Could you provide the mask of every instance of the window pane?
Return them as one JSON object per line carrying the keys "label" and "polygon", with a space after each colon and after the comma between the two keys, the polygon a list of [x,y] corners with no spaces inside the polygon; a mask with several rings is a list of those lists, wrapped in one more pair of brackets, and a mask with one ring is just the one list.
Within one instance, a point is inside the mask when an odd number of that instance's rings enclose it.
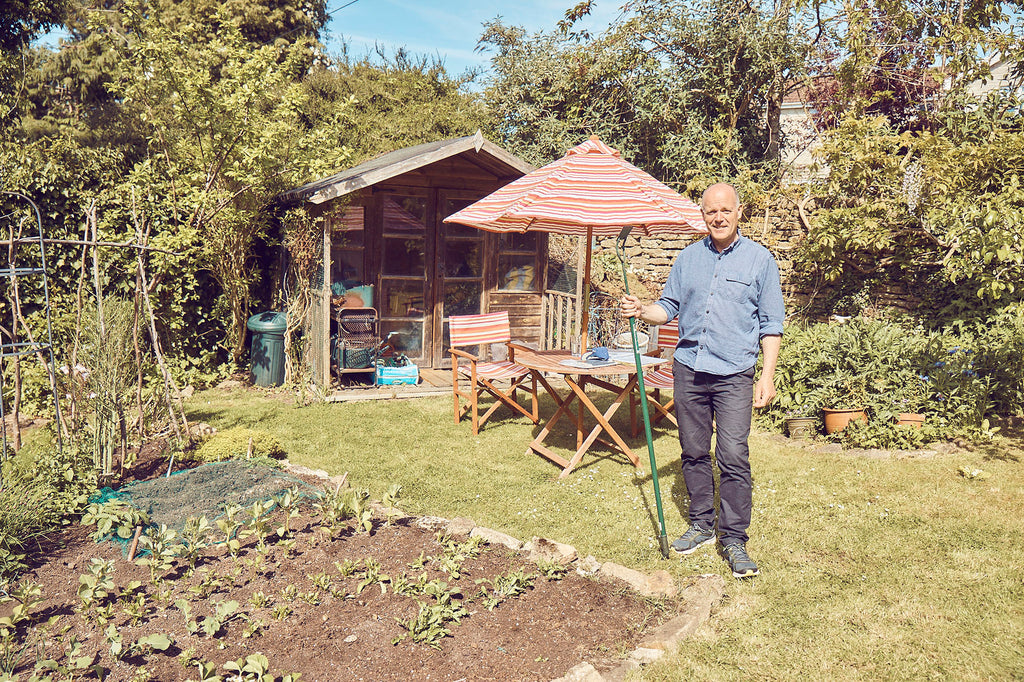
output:
{"label": "window pane", "polygon": [[482,284],[478,281],[473,282],[446,282],[444,294],[444,316],[456,315],[477,314],[481,313],[481,304]]}
{"label": "window pane", "polygon": [[501,233],[499,240],[499,250],[504,251],[528,251],[535,252],[537,248],[537,232],[526,232],[524,233]]}
{"label": "window pane", "polygon": [[364,206],[349,206],[332,224],[332,231],[331,240],[333,246],[343,248],[364,247]]}
{"label": "window pane", "polygon": [[380,302],[381,307],[380,314],[385,317],[410,317],[421,318],[424,314],[424,291],[425,281],[421,280],[414,281],[406,280],[405,281],[384,279],[381,283]]}
{"label": "window pane", "polygon": [[[332,288],[336,284],[346,289],[363,284],[363,250],[348,250],[333,248],[331,253],[332,277]],[[336,294],[341,292],[335,290]]]}
{"label": "window pane", "polygon": [[[475,228],[455,223],[444,223],[444,230],[446,235],[451,236],[480,236],[481,232]],[[449,216],[474,202],[472,200],[464,199],[446,199],[443,204],[442,209],[442,218]]]}
{"label": "window pane", "polygon": [[422,357],[423,339],[423,325],[421,321],[385,321],[381,323],[381,337],[385,339],[390,332],[397,332],[391,339],[391,344],[397,351],[406,355],[412,360],[417,361]]}
{"label": "window pane", "polygon": [[395,196],[383,198],[383,221],[385,234],[400,234],[421,235],[425,234],[426,199],[422,197],[410,197]]}
{"label": "window pane", "polygon": [[385,237],[384,242],[383,262],[382,267],[384,275],[391,275],[425,277],[424,238],[405,238]]}
{"label": "window pane", "polygon": [[444,247],[444,272],[446,277],[480,277],[482,273],[482,249],[480,240],[447,240]]}
{"label": "window pane", "polygon": [[534,255],[500,255],[498,261],[499,289],[506,290],[535,291],[537,279],[536,274],[535,259]]}

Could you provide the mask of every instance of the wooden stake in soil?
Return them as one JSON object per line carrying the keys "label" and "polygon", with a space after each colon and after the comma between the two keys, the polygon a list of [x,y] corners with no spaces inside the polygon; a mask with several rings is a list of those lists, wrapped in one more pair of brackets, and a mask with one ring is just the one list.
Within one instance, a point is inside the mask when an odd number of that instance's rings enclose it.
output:
{"label": "wooden stake in soil", "polygon": [[132,541],[129,550],[127,559],[130,563],[133,559],[137,550],[138,541],[142,530],[142,525],[136,526]]}

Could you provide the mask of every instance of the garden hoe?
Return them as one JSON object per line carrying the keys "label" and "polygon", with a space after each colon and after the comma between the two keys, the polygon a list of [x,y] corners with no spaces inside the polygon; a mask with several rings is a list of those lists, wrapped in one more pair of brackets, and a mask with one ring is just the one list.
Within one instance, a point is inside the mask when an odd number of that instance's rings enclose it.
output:
{"label": "garden hoe", "polygon": [[[635,318],[630,317],[629,322],[632,346],[636,368],[639,393],[654,489],[659,527],[659,538],[660,550],[663,558],[669,558],[669,547],[666,532],[658,476],[658,471],[654,452],[648,402],[644,382],[644,372],[641,360],[636,333]],[[616,252],[621,262],[625,291],[629,296],[629,290],[624,245],[633,226],[628,225],[623,227],[616,241]]]}

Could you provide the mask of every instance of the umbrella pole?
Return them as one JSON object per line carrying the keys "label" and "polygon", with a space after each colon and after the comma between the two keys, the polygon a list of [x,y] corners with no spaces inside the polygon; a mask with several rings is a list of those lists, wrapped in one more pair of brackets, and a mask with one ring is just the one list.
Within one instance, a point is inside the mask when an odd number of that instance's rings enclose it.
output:
{"label": "umbrella pole", "polygon": [[585,258],[584,279],[583,298],[581,305],[580,355],[581,359],[586,355],[588,344],[589,318],[589,309],[590,281],[592,246],[592,226],[588,225],[585,246]]}
{"label": "umbrella pole", "polygon": [[[669,547],[666,533],[656,460],[653,445],[648,402],[644,382],[644,374],[637,340],[635,320],[632,316],[629,320],[630,331],[636,369],[639,392],[646,439],[653,482],[659,527],[659,546],[663,558],[669,558]],[[624,249],[625,242],[632,228],[631,224],[622,228],[622,231],[616,241],[616,252],[621,262],[625,291],[629,296],[629,290]]]}

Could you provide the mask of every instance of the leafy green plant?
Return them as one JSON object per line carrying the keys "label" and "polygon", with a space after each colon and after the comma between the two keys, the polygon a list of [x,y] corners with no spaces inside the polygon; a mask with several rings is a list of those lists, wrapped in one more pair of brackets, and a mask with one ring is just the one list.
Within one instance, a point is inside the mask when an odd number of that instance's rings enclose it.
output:
{"label": "leafy green plant", "polygon": [[381,574],[381,564],[373,558],[367,558],[364,562],[364,567],[362,573],[362,578],[357,585],[356,594],[360,594],[366,588],[373,585],[379,585],[382,594],[386,593],[386,586],[390,579],[388,575]]}
{"label": "leafy green plant", "polygon": [[88,614],[93,607],[103,603],[113,591],[115,586],[112,576],[114,561],[108,560],[93,558],[88,568],[88,574],[80,575],[77,593],[83,611]]}
{"label": "leafy green plant", "polygon": [[224,664],[224,668],[229,671],[234,673],[233,678],[241,682],[275,682],[274,676],[269,673],[269,661],[266,656],[259,654],[252,654],[236,661],[228,661]]}
{"label": "leafy green plant", "polygon": [[457,623],[469,612],[460,604],[455,604],[448,595],[440,598],[436,604],[428,605],[419,601],[419,610],[415,618],[409,620],[395,619],[407,632],[393,639],[391,643],[396,644],[409,637],[414,642],[426,644],[436,649],[440,649],[440,641],[451,633],[447,625],[453,622]]}
{"label": "leafy green plant", "polygon": [[9,615],[0,617],[0,673],[7,674],[12,672],[20,661],[29,644],[28,638],[23,640],[16,636],[19,625],[30,623],[32,619],[32,610],[42,602],[42,589],[40,585],[30,581],[23,581],[8,595],[0,593],[0,604],[4,604],[12,601],[16,602]]}
{"label": "leafy green plant", "polygon": [[359,571],[362,565],[362,560],[354,560],[346,559],[341,562],[335,562],[334,566],[341,577],[348,577],[353,575],[358,571]]}
{"label": "leafy green plant", "polygon": [[537,566],[540,574],[549,580],[560,580],[568,573],[569,569],[567,565],[554,561],[542,558],[537,561]]}
{"label": "leafy green plant", "polygon": [[[959,435],[984,435],[982,425],[993,406],[991,396],[996,392],[991,369],[986,366],[978,339],[968,332],[955,336],[947,332],[926,331],[922,326],[896,320],[856,317],[842,323],[788,326],[776,376],[777,400],[759,415],[762,421],[778,429],[787,417],[816,414],[824,407],[865,407],[871,424],[836,437],[863,447],[891,447],[917,445],[918,437],[949,438]],[[897,430],[895,415],[904,412],[925,413],[928,428],[916,435]]]}
{"label": "leafy green plant", "polygon": [[257,590],[251,594],[248,603],[255,608],[266,608],[272,604],[272,600],[263,591]]}
{"label": "leafy green plant", "polygon": [[114,497],[100,503],[90,503],[81,519],[82,525],[96,525],[95,529],[89,536],[98,543],[113,536],[126,540],[132,537],[137,526],[147,526],[149,522],[148,514],[138,509],[126,500]]}
{"label": "leafy green plant", "polygon": [[386,525],[390,525],[397,514],[397,507],[401,496],[402,486],[393,482],[383,496],[381,501],[386,510]]}
{"label": "leafy green plant", "polygon": [[314,510],[318,517],[320,525],[327,533],[328,537],[333,537],[344,526],[344,522],[351,514],[350,508],[347,502],[345,492],[339,486],[333,490],[325,487],[317,493],[314,505]]}
{"label": "leafy green plant", "polygon": [[314,575],[308,576],[315,587],[325,592],[330,592],[332,585],[332,577],[326,573],[319,573]]}
{"label": "leafy green plant", "polygon": [[229,552],[233,557],[237,556],[241,548],[241,544],[239,540],[236,536],[238,529],[242,526],[242,522],[238,518],[243,509],[236,505],[226,505],[223,510],[223,516],[216,520],[216,524],[224,537],[223,543],[227,546]]}
{"label": "leafy green plant", "polygon": [[12,475],[12,467],[4,465],[4,488],[0,492],[0,590],[28,567],[26,560],[32,553],[41,549],[41,541],[52,527],[60,522],[63,511],[58,508],[49,488],[40,482],[24,478],[20,475]]}
{"label": "leafy green plant", "polygon": [[217,602],[214,606],[214,613],[203,620],[201,627],[208,637],[214,637],[228,622],[237,617],[236,612],[239,606],[238,602],[233,600],[229,600],[224,602]]}
{"label": "leafy green plant", "polygon": [[181,552],[181,545],[175,541],[178,536],[176,531],[168,528],[165,524],[161,524],[159,528],[150,528],[139,538],[139,546],[148,553],[137,560],[138,565],[149,566],[151,583],[158,586],[162,579],[162,575],[174,567],[174,562]]}
{"label": "leafy green plant", "polygon": [[265,627],[264,623],[255,619],[245,618],[246,624],[242,633],[243,638],[248,639],[259,635],[261,630]]}
{"label": "leafy green plant", "polygon": [[526,574],[524,569],[520,568],[507,574],[498,576],[493,579],[482,578],[475,581],[479,585],[486,583],[491,584],[491,590],[481,585],[481,592],[484,606],[491,611],[504,600],[523,594],[531,587],[536,576]]}
{"label": "leafy green plant", "polygon": [[211,662],[200,660],[195,662],[199,673],[199,678],[198,682],[222,682],[223,678],[219,675],[217,675],[217,666]]}
{"label": "leafy green plant", "polygon": [[132,626],[137,626],[146,619],[152,611],[148,603],[147,597],[144,593],[140,593],[123,605],[124,611],[127,616]]}
{"label": "leafy green plant", "polygon": [[282,523],[274,530],[281,540],[285,540],[291,537],[292,533],[290,526],[292,520],[298,518],[300,512],[297,507],[298,495],[298,488],[292,487],[273,497],[274,503],[284,512]]}
{"label": "leafy green plant", "polygon": [[182,614],[184,618],[187,631],[191,634],[195,634],[199,629],[199,624],[192,617],[191,606],[185,599],[177,599],[174,604]]}
{"label": "leafy green plant", "polygon": [[370,495],[368,490],[363,490],[357,491],[350,488],[347,492],[347,502],[352,515],[356,522],[356,531],[369,534],[372,529],[372,510],[369,504]]}
{"label": "leafy green plant", "polygon": [[205,516],[199,517],[189,517],[186,521],[182,534],[181,557],[187,562],[190,572],[195,570],[196,564],[201,553],[209,544],[209,538],[213,531],[213,527]]}
{"label": "leafy green plant", "polygon": [[36,669],[49,670],[66,679],[75,679],[88,671],[101,677],[102,667],[97,662],[98,654],[82,655],[83,642],[72,636],[68,642],[61,659],[48,659],[37,661]]}
{"label": "leafy green plant", "polygon": [[240,533],[241,537],[255,536],[257,539],[257,545],[260,551],[266,550],[266,539],[271,531],[271,521],[269,517],[269,513],[273,504],[261,501],[255,501],[250,509],[250,519],[247,526]]}
{"label": "leafy green plant", "polygon": [[198,570],[201,577],[198,583],[188,588],[189,592],[201,599],[204,599],[225,587],[226,581],[215,572],[209,572],[204,567]]}
{"label": "leafy green plant", "polygon": [[300,593],[298,597],[301,601],[311,605],[316,606],[322,602],[322,598],[317,590],[312,590],[310,591]]}

